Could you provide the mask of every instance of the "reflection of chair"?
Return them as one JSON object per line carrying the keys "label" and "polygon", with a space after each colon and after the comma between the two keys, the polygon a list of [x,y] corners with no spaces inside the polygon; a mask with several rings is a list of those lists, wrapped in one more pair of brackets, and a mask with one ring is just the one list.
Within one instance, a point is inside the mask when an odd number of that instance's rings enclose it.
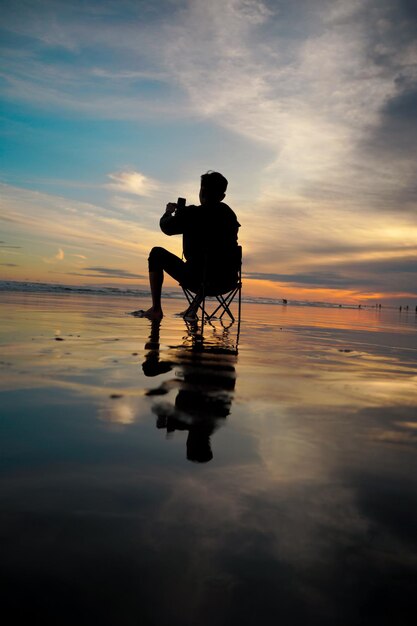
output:
{"label": "reflection of chair", "polygon": [[[222,319],[224,314],[228,315],[233,323],[235,319],[230,307],[236,296],[238,296],[238,323],[240,326],[241,302],[241,293],[242,283],[241,278],[242,256],[242,247],[238,245],[236,260],[236,279],[232,284],[228,284],[223,287],[219,286],[218,280],[212,281],[204,279],[199,289],[195,292],[183,285],[181,285],[189,304],[187,312],[192,316],[198,317],[199,310],[201,313],[202,322],[211,320],[216,317]],[[210,313],[206,308],[206,298],[213,298],[215,308]],[[216,314],[221,311],[219,315]]]}

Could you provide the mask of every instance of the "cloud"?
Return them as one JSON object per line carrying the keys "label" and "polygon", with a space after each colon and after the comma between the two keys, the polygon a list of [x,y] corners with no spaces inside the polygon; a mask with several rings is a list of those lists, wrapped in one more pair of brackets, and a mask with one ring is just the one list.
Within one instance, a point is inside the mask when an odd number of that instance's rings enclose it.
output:
{"label": "cloud", "polygon": [[48,264],[52,264],[61,261],[63,261],[65,257],[64,251],[60,248],[59,247],[57,254],[51,257],[45,257],[44,256],[43,261]]}
{"label": "cloud", "polygon": [[[337,262],[402,256],[417,253],[417,215],[406,214],[384,215],[383,219],[354,205],[343,206],[344,199],[320,201],[314,197],[308,204],[301,198],[281,197],[271,191],[254,211],[249,207],[239,218],[243,225],[241,233],[245,246],[245,257],[250,260],[250,265],[245,267],[249,271],[276,272],[278,263],[282,273],[287,273],[289,267],[305,273],[306,264],[310,266]],[[253,263],[257,263],[257,268],[253,267]]]}
{"label": "cloud", "polygon": [[[322,170],[335,156],[342,157],[350,147],[352,136],[373,119],[378,108],[392,86],[388,78],[372,73],[366,66],[368,60],[364,55],[365,32],[357,20],[361,5],[356,4],[350,13],[348,23],[333,26],[329,16],[324,20],[325,2],[315,2],[310,10],[291,16],[299,20],[297,31],[288,19],[289,10],[284,7],[279,11],[270,10],[266,4],[258,1],[213,1],[209,5],[202,0],[195,0],[183,16],[181,26],[177,25],[177,37],[168,38],[167,46],[171,70],[187,91],[195,106],[202,114],[216,117],[217,121],[258,141],[263,141],[273,146],[283,166],[288,157],[298,157],[298,169],[303,171],[303,165]],[[313,157],[320,149],[321,159],[314,164]],[[336,1],[335,6],[342,7],[342,3]]]}
{"label": "cloud", "polygon": [[[347,3],[343,1],[298,3],[296,9],[281,3],[278,11],[273,4],[256,1],[214,1],[209,4],[201,0],[194,0],[180,22],[171,28],[175,35],[166,39],[166,58],[172,74],[185,89],[195,110],[201,115],[255,142],[260,142],[271,149],[273,156],[262,177],[262,186],[269,185],[284,194],[297,193],[307,203],[311,199],[343,198],[346,203],[372,211],[416,213],[415,184],[408,192],[408,203],[397,203],[403,189],[415,181],[414,160],[384,162],[376,149],[372,155],[363,149],[379,126],[385,129],[384,108],[398,93],[396,82],[399,76],[411,76],[416,70],[415,54],[411,49],[410,36],[403,42],[404,20],[396,20],[396,12],[390,10],[393,3],[371,1]],[[381,60],[375,52],[388,35],[394,43],[389,50],[395,52],[396,65]],[[404,137],[410,124],[403,119]],[[415,144],[411,128],[410,148]]]}
{"label": "cloud", "polygon": [[[157,217],[155,216],[148,230],[143,223],[144,216],[138,213],[133,220],[132,216],[121,215],[101,205],[71,200],[58,196],[19,188],[7,185],[0,185],[3,206],[0,220],[11,225],[16,236],[26,237],[30,232],[30,241],[41,239],[43,243],[51,244],[58,240],[75,249],[82,248],[87,251],[89,258],[97,257],[97,246],[111,250],[112,255],[121,255],[125,257],[142,255],[144,264],[151,246],[156,245],[163,239],[163,235],[156,232]],[[159,216],[160,207],[156,206],[154,215]]]}
{"label": "cloud", "polygon": [[113,182],[106,185],[106,188],[120,193],[124,193],[141,196],[151,196],[159,187],[158,183],[154,180],[137,171],[130,170],[125,172],[113,173],[108,174],[108,176]]}
{"label": "cloud", "polygon": [[371,289],[377,290],[382,293],[406,293],[417,298],[417,288],[415,280],[417,273],[417,256],[408,258],[377,259],[373,260],[366,259],[353,261],[343,260],[336,264],[334,263],[326,267],[322,262],[318,270],[307,273],[291,273],[283,274],[277,273],[245,272],[243,277],[252,280],[258,280],[290,284],[301,287],[307,286],[324,289],[332,289],[365,291]]}
{"label": "cloud", "polygon": [[[397,211],[416,213],[416,187],[417,167],[415,157],[415,146],[417,139],[417,24],[415,6],[406,0],[399,0],[394,3],[382,3],[384,18],[380,23],[380,28],[368,29],[368,56],[371,62],[378,70],[380,74],[389,77],[392,83],[392,89],[380,106],[377,119],[364,135],[360,146],[369,162],[378,167],[385,176],[392,181],[394,197],[388,199],[388,210],[395,202]],[[381,202],[381,208],[386,209],[386,205]]]}
{"label": "cloud", "polygon": [[178,118],[188,109],[184,99],[178,107],[178,95],[172,87],[172,80],[159,61],[163,22],[171,17],[173,6],[169,2],[158,15],[160,2],[155,9],[143,10],[142,4],[121,1],[108,10],[98,11],[94,1],[75,5],[62,2],[45,2],[26,5],[24,13],[11,4],[2,8],[2,26],[17,42],[16,46],[3,47],[2,91],[6,98],[25,102],[49,109],[58,107],[96,118],[138,120],[162,115]]}
{"label": "cloud", "polygon": [[[4,7],[3,22],[13,46],[3,48],[5,96],[56,111],[71,110],[78,116],[112,119],[149,120],[174,126],[179,118],[223,133],[218,157],[236,168],[236,172],[253,170],[253,181],[241,175],[238,210],[247,271],[254,277],[301,285],[363,285],[360,266],[373,285],[383,289],[395,283],[392,271],[385,272],[383,262],[415,254],[417,233],[416,140],[417,57],[415,8],[409,0],[319,1],[279,2],[256,0],[192,0],[172,3],[107,3],[101,8],[94,1],[74,5],[56,1],[28,4],[23,14],[11,3]],[[81,242],[98,268],[108,263],[94,254],[99,246],[125,258],[138,253],[145,268],[148,247],[158,245],[156,233],[160,208],[151,202],[166,185],[158,180],[172,176],[160,164],[146,175],[132,167],[111,163],[105,189],[116,194],[104,205],[18,191],[2,219],[21,233],[33,230],[37,237],[64,245]],[[228,139],[233,132],[243,144],[253,148],[249,164],[238,150],[231,154]],[[189,141],[189,154],[174,153],[183,171],[203,150]],[[414,290],[412,272],[396,271],[400,284]],[[261,165],[255,154],[266,154]],[[31,208],[24,209],[25,193]]]}
{"label": "cloud", "polygon": [[333,288],[343,288],[357,286],[360,284],[364,286],[369,284],[369,280],[365,278],[361,279],[357,279],[353,282],[351,278],[335,272],[322,272],[318,271],[310,274],[274,274],[250,272],[243,274],[245,278],[275,282],[291,283],[302,286],[307,285],[318,287]]}
{"label": "cloud", "polygon": [[0,263],[1,266],[12,267],[19,267],[19,265],[12,263]]}
{"label": "cloud", "polygon": [[3,241],[0,242],[0,247],[2,250],[5,249],[21,249],[21,246],[9,245],[8,245]]}
{"label": "cloud", "polygon": [[307,205],[302,199],[281,198],[270,193],[255,211],[251,209],[238,217],[243,225],[240,236],[243,247],[243,267],[245,275],[252,279],[265,281],[265,290],[276,290],[279,283],[300,287],[325,288],[333,290],[388,293],[392,291],[416,294],[417,224],[416,215],[401,213],[394,215],[385,214],[377,219],[372,212],[361,211],[360,207],[343,207],[340,202],[311,200]]}
{"label": "cloud", "polygon": [[[141,278],[145,278],[145,275],[139,274],[135,274],[129,271],[121,269],[110,268],[104,267],[87,267],[83,268],[83,272],[69,272],[68,274],[72,275],[89,277],[112,278],[134,279]],[[95,272],[93,273],[84,273],[86,272]]]}
{"label": "cloud", "polygon": [[[63,3],[42,3],[42,12],[28,5],[24,14],[9,5],[2,18],[8,31],[36,39],[38,46],[5,50],[5,82],[9,97],[75,109],[80,113],[141,120],[150,116],[157,120],[191,119],[207,119],[268,148],[272,153],[270,165],[262,174],[264,184],[270,182],[282,190],[302,192],[305,198],[333,193],[362,201],[371,199],[374,207],[384,207],[389,196],[388,210],[398,210],[394,199],[411,175],[404,172],[405,164],[395,163],[388,175],[375,149],[372,160],[363,156],[363,147],[384,136],[387,124],[383,111],[388,102],[402,96],[404,90],[413,94],[415,58],[415,16],[407,1],[369,0],[347,3],[343,0],[288,3],[277,4],[259,0],[195,0],[143,7],[125,1],[100,12],[94,2],[70,8]],[[149,195],[151,181],[136,171],[110,174],[112,189],[135,195]],[[72,63],[48,53],[54,46],[65,50]],[[103,65],[97,65],[97,53],[103,58]],[[383,144],[389,145],[390,130]]]}

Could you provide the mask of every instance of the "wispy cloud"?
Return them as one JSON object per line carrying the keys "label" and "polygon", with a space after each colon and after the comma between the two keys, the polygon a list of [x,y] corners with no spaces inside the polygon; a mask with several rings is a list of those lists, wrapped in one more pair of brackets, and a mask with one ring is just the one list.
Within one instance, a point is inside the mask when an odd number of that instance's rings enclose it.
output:
{"label": "wispy cloud", "polygon": [[[166,237],[158,231],[157,224],[160,208],[155,209],[155,218],[146,218],[150,224],[149,228],[145,227],[143,212],[127,219],[125,215],[119,216],[98,205],[66,199],[58,196],[1,185],[3,208],[0,218],[3,230],[11,230],[26,241],[25,252],[30,255],[32,268],[34,259],[46,259],[47,264],[60,263],[64,272],[79,271],[80,263],[88,257],[95,264],[88,267],[111,269],[108,264],[110,262],[122,272],[126,272],[124,278],[140,278],[147,274],[147,260],[151,247],[155,245],[166,245]],[[61,243],[62,251],[48,257],[44,257],[38,252],[47,246],[53,249],[57,241]],[[181,238],[170,242],[170,249],[175,253],[181,255]],[[138,273],[131,272],[130,268],[139,269]],[[92,274],[91,268],[89,273],[97,277],[97,273]]]}
{"label": "wispy cloud", "polygon": [[[19,98],[41,99],[44,104],[72,107],[81,112],[95,110],[96,114],[139,119],[150,115],[158,119],[164,106],[164,119],[175,119],[179,116],[209,119],[255,142],[261,142],[271,150],[270,165],[263,173],[264,182],[287,191],[302,191],[306,197],[336,192],[359,200],[373,188],[373,204],[380,208],[391,194],[390,205],[393,211],[394,197],[404,185],[412,180],[413,168],[398,159],[388,171],[377,148],[370,159],[364,152],[364,145],[400,145],[392,136],[398,133],[398,126],[390,122],[399,108],[411,110],[416,82],[415,20],[406,13],[406,3],[370,0],[346,4],[345,0],[301,2],[294,8],[282,3],[276,6],[261,0],[191,0],[186,3],[174,3],[146,14],[129,2],[120,2],[117,9],[125,14],[125,19],[111,20],[116,10],[97,12],[95,3],[87,3],[76,11],[68,9],[64,3],[43,3],[42,13],[28,6],[24,17],[10,6],[4,14],[4,23],[11,31],[37,38],[42,47],[59,46],[74,55],[74,63],[62,63],[58,58],[45,62],[35,48],[19,55],[13,50],[6,51],[5,79],[9,95]],[[150,188],[132,172],[122,172],[109,184],[126,193],[149,194]],[[88,62],[88,50],[106,51],[107,65],[99,66]],[[163,82],[168,92],[153,92],[148,81]],[[83,49],[87,59],[81,64],[75,57]],[[137,87],[114,87],[121,81]]]}
{"label": "wispy cloud", "polygon": [[[186,92],[195,113],[271,149],[270,165],[262,172],[262,189],[280,190],[282,198],[295,194],[305,202],[342,198],[345,205],[361,210],[416,214],[415,190],[415,161],[409,153],[393,160],[393,151],[408,143],[411,149],[416,143],[410,139],[410,113],[404,121],[404,110],[412,112],[416,87],[417,50],[409,35],[414,30],[405,19],[400,4],[372,1],[349,3],[349,11],[343,1],[302,3],[295,13],[283,4],[278,7],[258,0],[205,2],[196,0],[188,4],[178,20],[167,26],[163,49],[165,67]],[[406,189],[408,196],[399,201]],[[379,148],[383,141],[385,153]]]}
{"label": "wispy cloud", "polygon": [[13,249],[21,249],[21,246],[9,245],[5,243],[7,242],[1,241],[0,243],[0,247],[2,250],[6,249],[8,250]]}
{"label": "wispy cloud", "polygon": [[64,251],[60,248],[59,247],[57,254],[51,257],[45,257],[44,256],[43,261],[48,264],[52,264],[58,262],[63,261],[65,257],[65,255]]}
{"label": "wispy cloud", "polygon": [[[164,115],[178,118],[186,114],[187,107],[185,97],[180,107],[177,94],[172,94],[172,78],[161,62],[161,35],[165,20],[173,16],[169,6],[152,20],[147,19],[152,11],[143,11],[143,5],[122,0],[109,10],[97,11],[97,3],[89,2],[75,6],[58,0],[26,5],[24,13],[12,3],[2,9],[2,26],[24,43],[20,49],[3,47],[2,92],[6,97],[48,108],[55,107],[75,111],[81,115],[94,115],[95,119],[123,119],[136,120]],[[53,52],[62,50],[66,60]],[[102,59],[102,64],[97,65],[97,58]],[[113,19],[119,13],[120,19]]]}
{"label": "wispy cloud", "polygon": [[141,274],[136,274],[126,270],[113,268],[103,267],[85,267],[82,272],[68,272],[68,274],[79,276],[95,277],[104,278],[115,278],[130,279],[145,278],[145,275]]}
{"label": "wispy cloud", "polygon": [[245,272],[244,277],[253,280],[269,281],[275,283],[291,284],[296,287],[313,287],[323,289],[331,289],[364,291],[372,289],[384,293],[405,293],[417,297],[417,286],[409,274],[414,277],[417,273],[417,254],[407,259],[373,260],[367,260],[352,262],[347,261],[327,267],[321,266],[321,269],[307,273],[291,273],[285,274],[273,273]]}
{"label": "wispy cloud", "polygon": [[[351,279],[335,272],[325,272],[315,272],[308,274],[275,274],[248,272],[244,274],[245,278],[275,282],[292,283],[296,285],[308,285],[331,288],[332,287],[343,287],[345,288],[350,285],[353,286]],[[367,279],[363,279],[359,281],[362,285],[368,284]],[[357,280],[355,285],[356,287],[358,283]]]}
{"label": "wispy cloud", "polygon": [[12,226],[14,231],[18,236],[30,232],[35,236],[49,242],[58,240],[70,244],[73,249],[82,246],[91,248],[97,245],[102,245],[118,253],[122,251],[136,254],[142,251],[147,254],[152,233],[141,225],[141,216],[128,220],[108,211],[105,207],[89,203],[66,199],[62,197],[18,188],[6,185],[0,185],[3,201],[3,211],[0,216],[0,220]]}

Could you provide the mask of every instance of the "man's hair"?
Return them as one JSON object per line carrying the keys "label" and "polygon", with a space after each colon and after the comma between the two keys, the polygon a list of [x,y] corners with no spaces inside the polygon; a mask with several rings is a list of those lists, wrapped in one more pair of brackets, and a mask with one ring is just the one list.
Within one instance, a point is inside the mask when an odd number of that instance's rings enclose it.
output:
{"label": "man's hair", "polygon": [[218,172],[213,171],[209,171],[201,176],[201,184],[204,188],[208,196],[211,197],[216,198],[225,194],[228,185],[228,181],[223,175]]}

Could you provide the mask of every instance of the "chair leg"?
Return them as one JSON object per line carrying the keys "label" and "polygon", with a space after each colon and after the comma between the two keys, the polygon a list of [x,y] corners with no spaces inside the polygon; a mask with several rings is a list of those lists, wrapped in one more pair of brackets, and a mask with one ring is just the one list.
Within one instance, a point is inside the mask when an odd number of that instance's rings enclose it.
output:
{"label": "chair leg", "polygon": [[187,289],[183,287],[183,291],[186,297],[189,304],[190,305],[191,305],[194,299],[191,292]]}
{"label": "chair leg", "polygon": [[206,309],[206,300],[203,288],[198,294],[194,294],[189,290],[183,287],[184,294],[185,294],[189,304],[189,309],[194,311],[197,318],[198,311],[201,310],[202,324],[202,332],[205,322],[210,322],[220,309],[222,309],[219,319],[221,320],[226,312],[232,322],[235,322],[235,318],[230,308],[232,302],[238,293],[238,330],[240,330],[241,302],[241,282],[237,286],[224,296],[221,294],[216,296],[218,304],[212,313],[209,313]]}
{"label": "chair leg", "polygon": [[[228,306],[233,298],[235,294],[235,290],[229,294],[224,298],[220,295],[216,296],[217,300],[218,300],[219,304],[216,308],[212,313],[210,317],[214,317],[219,309],[226,306],[228,309]],[[224,314],[224,311],[223,311],[220,317]]]}
{"label": "chair leg", "polygon": [[207,317],[207,314],[205,310],[205,297],[203,294],[202,307],[201,305],[202,313],[202,331],[203,329],[205,318],[206,315]]}
{"label": "chair leg", "polygon": [[227,294],[225,298],[222,296],[216,296],[220,303],[215,312],[223,306],[223,311],[220,317],[221,319],[226,312],[232,320],[232,321],[236,321],[230,309],[230,305],[236,295],[238,288],[236,288],[228,294]]}
{"label": "chair leg", "polygon": [[221,296],[220,295],[219,299],[223,307],[223,310],[220,316],[220,320],[222,318],[225,313],[227,313],[233,322],[235,319],[229,307],[230,304],[233,299],[233,296],[229,299],[225,299]]}

